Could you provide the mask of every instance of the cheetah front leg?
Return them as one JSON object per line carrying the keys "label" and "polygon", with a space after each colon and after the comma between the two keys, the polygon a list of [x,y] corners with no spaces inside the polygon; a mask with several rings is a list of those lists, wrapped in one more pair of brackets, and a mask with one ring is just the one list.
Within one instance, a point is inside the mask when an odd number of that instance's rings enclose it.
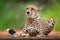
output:
{"label": "cheetah front leg", "polygon": [[38,33],[36,37],[46,37],[46,35],[42,33],[39,33],[39,35]]}
{"label": "cheetah front leg", "polygon": [[48,35],[43,34],[43,31],[41,30],[39,31],[37,32],[39,32],[36,37],[46,37]]}
{"label": "cheetah front leg", "polygon": [[27,37],[28,35],[28,33],[25,26],[21,34],[20,33],[20,37]]}
{"label": "cheetah front leg", "polygon": [[39,34],[35,37],[45,37],[47,36],[43,34]]}
{"label": "cheetah front leg", "polygon": [[20,37],[28,37],[28,34],[24,32],[20,34]]}

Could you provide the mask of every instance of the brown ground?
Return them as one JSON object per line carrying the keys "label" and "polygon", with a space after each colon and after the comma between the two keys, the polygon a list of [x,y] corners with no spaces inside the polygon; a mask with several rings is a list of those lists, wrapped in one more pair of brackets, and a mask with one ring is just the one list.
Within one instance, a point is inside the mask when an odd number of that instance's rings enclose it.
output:
{"label": "brown ground", "polygon": [[[8,33],[9,32],[4,31],[0,31],[0,38],[11,38],[13,36]],[[52,32],[47,36],[52,37],[60,37],[60,32]],[[17,31],[18,36],[21,32],[22,31]]]}

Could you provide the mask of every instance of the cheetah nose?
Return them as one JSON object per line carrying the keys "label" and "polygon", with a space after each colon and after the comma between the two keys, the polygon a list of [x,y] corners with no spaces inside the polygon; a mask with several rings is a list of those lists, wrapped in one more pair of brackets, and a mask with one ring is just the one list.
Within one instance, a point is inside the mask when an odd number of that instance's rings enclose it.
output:
{"label": "cheetah nose", "polygon": [[30,12],[27,12],[27,14],[28,16]]}

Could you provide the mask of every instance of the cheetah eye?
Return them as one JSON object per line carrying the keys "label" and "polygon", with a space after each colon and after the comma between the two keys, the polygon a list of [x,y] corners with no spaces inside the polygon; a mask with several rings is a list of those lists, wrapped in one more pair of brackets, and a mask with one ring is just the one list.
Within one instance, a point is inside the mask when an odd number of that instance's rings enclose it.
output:
{"label": "cheetah eye", "polygon": [[34,10],[34,8],[30,9],[33,10]]}
{"label": "cheetah eye", "polygon": [[26,9],[28,9],[27,7]]}

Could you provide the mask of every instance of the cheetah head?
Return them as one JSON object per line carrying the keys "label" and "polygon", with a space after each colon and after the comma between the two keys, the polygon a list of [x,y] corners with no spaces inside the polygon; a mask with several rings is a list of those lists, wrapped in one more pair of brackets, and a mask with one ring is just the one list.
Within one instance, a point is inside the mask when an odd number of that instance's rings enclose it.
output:
{"label": "cheetah head", "polygon": [[30,5],[26,7],[26,14],[28,18],[33,18],[33,19],[37,17],[38,15],[39,10],[36,6]]}

